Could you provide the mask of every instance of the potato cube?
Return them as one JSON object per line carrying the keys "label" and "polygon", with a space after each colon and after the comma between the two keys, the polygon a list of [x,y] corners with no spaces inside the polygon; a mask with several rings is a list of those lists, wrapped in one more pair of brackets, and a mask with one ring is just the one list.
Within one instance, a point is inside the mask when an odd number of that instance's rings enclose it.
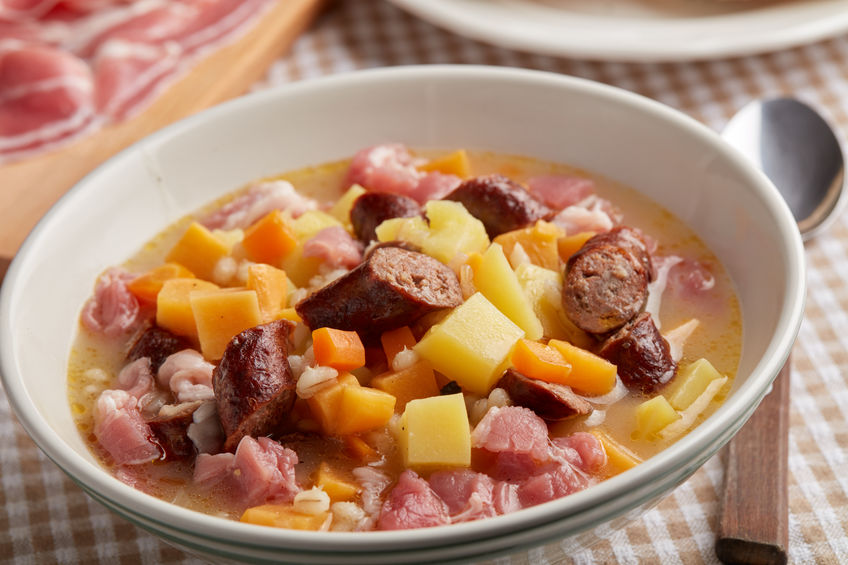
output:
{"label": "potato cube", "polygon": [[349,231],[352,229],[350,217],[350,212],[355,201],[358,197],[366,193],[366,190],[358,184],[354,184],[340,197],[329,211],[330,215],[339,221]]}
{"label": "potato cube", "polygon": [[292,282],[293,282],[295,287],[305,287],[309,285],[309,280],[319,274],[323,261],[320,257],[307,257],[303,256],[303,246],[299,245],[292,250],[282,263],[282,268]]}
{"label": "potato cube", "polygon": [[348,435],[366,431],[386,425],[393,414],[396,401],[395,397],[383,391],[368,387],[345,386],[342,391],[339,403],[337,418],[334,431],[339,435]]}
{"label": "potato cube", "polygon": [[680,416],[663,395],[659,395],[642,403],[636,407],[636,430],[640,437],[644,439],[650,439],[659,431],[680,418]]}
{"label": "potato cube", "polygon": [[328,516],[329,512],[323,512],[316,514],[303,514],[295,511],[291,505],[267,504],[249,508],[245,510],[240,519],[241,522],[274,527],[301,530],[320,530]]}
{"label": "potato cube", "polygon": [[327,463],[322,461],[316,474],[315,485],[323,490],[330,498],[332,502],[341,501],[347,501],[353,498],[357,494],[359,487],[354,483],[340,478],[337,473],[333,471]]}
{"label": "potato cube", "polygon": [[370,383],[373,387],[393,395],[398,400],[394,409],[398,412],[403,412],[408,402],[415,399],[425,398],[439,395],[440,391],[436,381],[434,372],[428,361],[421,360],[411,366],[399,371],[393,371],[374,377]]}
{"label": "potato cube", "polygon": [[562,306],[562,275],[558,272],[531,264],[522,264],[515,269],[515,273],[522,288],[543,328],[543,335],[552,338],[565,339],[569,342],[585,349],[591,347],[596,342],[593,338],[575,326],[567,317]]}
{"label": "potato cube", "polygon": [[248,267],[248,275],[246,283],[247,288],[256,292],[259,303],[259,307],[262,314],[263,322],[268,322],[278,318],[279,313],[285,306],[288,281],[285,272],[266,264],[253,264]]}
{"label": "potato cube", "polygon": [[182,236],[166,256],[166,261],[179,263],[188,269],[198,277],[212,281],[215,267],[219,260],[230,253],[230,246],[213,235],[207,228],[196,222],[192,222]]}
{"label": "potato cube", "polygon": [[320,231],[328,227],[339,226],[343,224],[337,219],[328,213],[317,210],[308,210],[295,219],[291,221],[290,225],[299,241],[303,242],[311,238]]}
{"label": "potato cube", "polygon": [[157,325],[178,335],[197,338],[197,331],[196,325],[190,302],[190,294],[194,291],[209,291],[218,290],[218,286],[210,282],[194,278],[173,278],[163,282],[161,290],[157,293],[157,300],[156,321]]}
{"label": "potato cube", "polygon": [[470,466],[471,456],[470,428],[463,393],[413,400],[408,403],[401,419],[400,443],[406,467],[429,468],[448,466],[465,467]]}
{"label": "potato cube", "polygon": [[712,381],[723,378],[708,360],[701,358],[681,369],[677,375],[664,392],[672,406],[677,410],[684,410],[692,404],[707,388]]}
{"label": "potato cube", "polygon": [[208,360],[220,360],[227,346],[234,336],[247,329],[259,325],[263,322],[256,291],[251,290],[237,289],[222,289],[210,291],[195,291],[190,294],[190,302],[196,325],[202,354]]}
{"label": "potato cube", "polygon": [[512,268],[506,258],[500,244],[492,243],[482,256],[479,266],[474,271],[474,285],[487,299],[505,315],[523,330],[527,339],[537,340],[543,336],[543,327],[536,315],[530,302],[525,295]]}
{"label": "potato cube", "polygon": [[608,393],[614,388],[616,381],[617,369],[615,365],[604,359],[586,350],[560,340],[550,340],[549,345],[558,350],[573,368],[564,383],[581,392],[591,395],[602,395]]}
{"label": "potato cube", "polygon": [[530,260],[532,264],[555,271],[559,270],[560,260],[558,249],[558,239],[565,235],[562,229],[551,223],[539,220],[533,226],[504,233],[497,236],[493,241],[499,243],[502,247],[506,257],[510,257],[516,244],[520,244]]}
{"label": "potato cube", "polygon": [[383,221],[375,230],[378,241],[382,242],[393,241],[402,241],[414,244],[420,247],[429,234],[429,228],[427,223],[420,215],[408,218],[393,218]]}
{"label": "potato cube", "polygon": [[264,217],[246,229],[242,243],[246,255],[251,261],[275,265],[294,250],[298,243],[293,229],[279,210],[273,210]]}
{"label": "potato cube", "polygon": [[457,151],[429,161],[417,167],[418,170],[425,172],[439,172],[443,174],[452,174],[464,179],[470,177],[470,165],[467,153],[463,148]]}
{"label": "potato cube", "polygon": [[423,358],[429,361],[433,368],[459,384],[464,390],[486,396],[499,378],[508,364],[511,351],[516,342],[524,336],[524,332],[489,302],[479,291],[448,314],[446,318],[429,330],[413,349]]}
{"label": "potato cube", "polygon": [[429,221],[429,235],[421,245],[422,251],[446,264],[451,264],[457,255],[466,256],[474,252],[482,252],[489,246],[489,239],[484,226],[480,221],[469,213],[461,203],[444,200],[429,201],[425,206],[426,214]]}

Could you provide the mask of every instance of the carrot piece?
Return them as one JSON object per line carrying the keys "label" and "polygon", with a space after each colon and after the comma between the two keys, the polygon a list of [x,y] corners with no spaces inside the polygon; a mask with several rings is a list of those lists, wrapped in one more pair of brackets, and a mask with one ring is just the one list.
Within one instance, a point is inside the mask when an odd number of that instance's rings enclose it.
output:
{"label": "carrot piece", "polygon": [[588,241],[592,237],[597,234],[593,232],[580,232],[575,234],[561,237],[557,240],[557,249],[561,260],[566,261]]}
{"label": "carrot piece", "polygon": [[279,210],[273,210],[245,230],[242,245],[249,259],[256,262],[271,264],[275,264],[284,258],[297,246],[298,242],[293,230],[287,223]]}
{"label": "carrot piece", "polygon": [[586,350],[564,341],[552,339],[548,345],[557,350],[572,366],[572,370],[563,384],[570,386],[589,395],[602,395],[608,393],[614,388],[616,381],[617,367],[608,361]]}
{"label": "carrot piece", "polygon": [[195,278],[194,274],[186,268],[177,263],[168,262],[158,266],[145,273],[140,275],[128,283],[127,286],[131,293],[144,302],[156,302],[158,294],[166,280],[177,278]]}
{"label": "carrot piece", "polygon": [[594,428],[591,432],[601,443],[607,455],[607,465],[611,467],[614,475],[636,466],[643,461],[640,457],[618,442],[604,432]]}
{"label": "carrot piece", "polygon": [[440,390],[437,384],[434,372],[428,361],[421,360],[402,370],[388,372],[374,377],[371,382],[371,386],[393,395],[397,399],[395,409],[399,413],[403,412],[408,402],[415,399],[439,396]]}
{"label": "carrot piece", "polygon": [[521,339],[516,343],[511,356],[511,361],[516,370],[528,377],[553,383],[568,384],[567,379],[573,368],[560,352],[549,346],[536,341]]}
{"label": "carrot piece", "polygon": [[359,368],[365,365],[365,349],[357,333],[353,331],[346,331],[327,327],[317,329],[312,332],[313,342],[313,350],[317,364],[334,368],[340,371],[348,371]]}
{"label": "carrot piece", "polygon": [[271,504],[265,504],[246,509],[240,518],[241,522],[273,527],[301,530],[320,530],[329,515],[326,511],[315,515],[303,514],[295,511],[291,505]]}
{"label": "carrot piece", "polygon": [[381,336],[380,340],[388,362],[390,366],[396,355],[405,348],[412,349],[416,343],[415,338],[411,330],[407,325],[399,328],[385,332]]}
{"label": "carrot piece", "polygon": [[322,461],[319,466],[314,483],[326,493],[333,502],[338,501],[346,501],[350,500],[356,495],[359,490],[358,485],[342,478],[333,470],[327,462]]}
{"label": "carrot piece", "polygon": [[342,437],[345,445],[345,452],[362,462],[369,462],[375,460],[377,457],[377,451],[364,440],[360,437],[356,435],[348,435]]}

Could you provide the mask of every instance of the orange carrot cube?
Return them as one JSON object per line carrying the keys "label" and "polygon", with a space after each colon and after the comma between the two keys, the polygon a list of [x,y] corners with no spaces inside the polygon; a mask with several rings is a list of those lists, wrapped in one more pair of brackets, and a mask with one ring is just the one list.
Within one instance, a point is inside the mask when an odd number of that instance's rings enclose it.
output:
{"label": "orange carrot cube", "polygon": [[365,349],[358,334],[353,331],[346,331],[327,327],[317,329],[312,332],[313,342],[313,350],[317,364],[334,368],[340,371],[348,371],[359,368],[365,365]]}
{"label": "orange carrot cube", "polygon": [[288,255],[298,245],[298,241],[293,230],[287,223],[279,210],[273,210],[265,216],[246,229],[242,245],[249,259],[256,262],[271,264],[276,264]]}
{"label": "orange carrot cube", "polygon": [[536,341],[521,339],[516,344],[512,352],[511,361],[516,370],[528,377],[553,383],[568,384],[567,379],[572,370],[572,366],[559,351],[549,346]]}

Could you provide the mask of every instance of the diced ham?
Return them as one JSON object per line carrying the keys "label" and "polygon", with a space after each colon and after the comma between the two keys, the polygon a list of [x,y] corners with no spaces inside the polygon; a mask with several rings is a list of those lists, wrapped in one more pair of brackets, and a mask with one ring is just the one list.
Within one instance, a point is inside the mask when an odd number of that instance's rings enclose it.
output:
{"label": "diced ham", "polygon": [[570,463],[564,462],[548,471],[534,476],[521,483],[517,490],[518,497],[523,508],[550,501],[584,489],[594,482],[591,477]]}
{"label": "diced ham", "polygon": [[220,229],[229,230],[237,228],[245,228],[268,213],[275,209],[287,211],[294,217],[299,217],[304,211],[317,209],[318,205],[316,201],[297,192],[291,183],[286,180],[260,182],[250,187],[248,191],[214,212],[202,221],[203,225],[210,229]]}
{"label": "diced ham", "polygon": [[677,293],[681,296],[686,297],[692,300],[696,300],[714,288],[715,284],[715,278],[708,266],[696,260],[688,258],[683,258],[674,264],[670,270],[668,284],[670,290]]}
{"label": "diced ham", "polygon": [[163,455],[161,449],[155,441],[152,431],[139,412],[136,398],[124,390],[107,390],[102,392],[95,403],[94,412],[94,433],[101,447],[106,450],[117,465],[132,465],[146,463],[158,459]]}
{"label": "diced ham", "polygon": [[188,402],[198,400],[209,400],[214,399],[214,392],[212,386],[212,377],[214,366],[206,361],[199,352],[192,349],[185,349],[169,356],[160,367],[157,374],[157,382],[164,388],[170,389],[175,395],[179,402]]}
{"label": "diced ham", "polygon": [[556,225],[564,229],[567,235],[571,235],[583,232],[591,232],[600,233],[609,231],[615,224],[610,212],[604,205],[603,201],[592,196],[580,203],[569,206],[561,210],[551,221]]}
{"label": "diced ham", "polygon": [[595,185],[593,180],[576,176],[554,175],[547,175],[529,178],[526,183],[529,191],[551,208],[555,210],[560,210],[576,204],[594,194]]}
{"label": "diced ham", "polygon": [[447,505],[452,523],[467,521],[488,517],[496,515],[493,499],[493,492],[495,484],[489,476],[467,469],[438,471],[430,475],[428,482],[432,489]]}
{"label": "diced ham", "polygon": [[434,171],[427,173],[418,170],[415,166],[415,161],[405,146],[397,143],[373,146],[360,150],[353,157],[346,176],[345,185],[359,184],[369,191],[398,194],[410,197],[422,204],[429,200],[443,198],[463,182],[459,177]]}
{"label": "diced ham", "polygon": [[128,4],[136,0],[59,0],[59,3],[64,7],[77,12],[94,12],[118,4]]}
{"label": "diced ham", "polygon": [[496,513],[500,515],[520,510],[522,506],[518,496],[518,484],[504,481],[496,481],[493,490],[493,504]]}
{"label": "diced ham", "polygon": [[362,261],[363,248],[361,243],[353,238],[342,226],[331,226],[321,230],[303,245],[303,256],[320,258],[327,267],[334,268],[344,267],[350,270]]}
{"label": "diced ham", "polygon": [[124,366],[117,376],[117,383],[119,388],[126,391],[137,399],[152,391],[154,387],[154,383],[150,359],[146,357],[142,357]]}
{"label": "diced ham", "polygon": [[413,471],[405,470],[399,477],[397,484],[392,488],[383,504],[380,516],[377,522],[377,529],[384,530],[408,529],[444,525],[451,523],[447,505],[439,497],[425,480],[421,478]]}
{"label": "diced ham", "polygon": [[421,177],[417,184],[408,195],[423,205],[429,200],[437,200],[441,199],[450,193],[462,183],[462,179],[454,175],[432,171]]}
{"label": "diced ham", "polygon": [[557,437],[552,440],[554,445],[563,451],[563,455],[568,461],[582,470],[588,472],[595,472],[601,469],[607,462],[607,456],[602,444],[593,434],[586,432],[577,432],[570,435],[562,437]]}
{"label": "diced ham", "polygon": [[124,334],[137,325],[141,310],[138,300],[127,288],[128,281],[132,279],[132,275],[120,269],[113,268],[108,270],[99,277],[96,284],[94,294],[84,305],[81,316],[82,323],[89,331],[109,337],[117,337]]}
{"label": "diced ham", "polygon": [[472,447],[481,448],[493,453],[509,453],[521,455],[529,455],[535,462],[546,462],[550,460],[550,456],[548,444],[548,428],[544,421],[532,411],[524,407],[514,406],[499,407],[495,406],[491,408],[472,432],[471,437]]}
{"label": "diced ham", "polygon": [[86,64],[74,56],[48,45],[8,45],[0,50],[0,161],[25,155],[39,147],[49,147],[82,134],[95,124],[92,75]]}
{"label": "diced ham", "polygon": [[222,483],[238,491],[238,500],[246,507],[267,503],[282,503],[291,502],[300,489],[295,476],[295,466],[298,462],[297,453],[266,437],[255,439],[245,435],[240,442],[234,455],[224,454],[213,455],[203,454],[198,455],[195,465],[194,482],[210,487]]}
{"label": "diced ham", "polygon": [[408,195],[415,189],[422,175],[414,166],[412,157],[405,146],[401,144],[384,144],[362,149],[353,156],[346,176],[345,185],[359,184],[367,190],[375,192],[383,192]]}

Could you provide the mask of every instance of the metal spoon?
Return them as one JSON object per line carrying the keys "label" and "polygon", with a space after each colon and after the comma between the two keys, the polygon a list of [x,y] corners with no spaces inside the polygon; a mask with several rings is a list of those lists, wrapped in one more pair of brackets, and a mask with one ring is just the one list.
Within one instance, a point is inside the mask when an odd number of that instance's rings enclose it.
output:
{"label": "metal spoon", "polygon": [[[728,447],[718,532],[715,546],[716,554],[723,563],[785,564],[788,560],[788,496],[787,492],[790,362],[788,358],[770,392]],[[724,139],[743,153],[770,178],[785,199],[795,217],[802,236],[806,240],[827,227],[845,202],[843,154],[834,132],[815,110],[794,99],[781,98],[750,103],[732,118],[722,134]]]}
{"label": "metal spoon", "polygon": [[795,218],[803,238],[807,240],[827,227],[844,202],[844,161],[840,145],[831,127],[814,109],[799,101],[788,97],[766,100],[756,100],[743,107],[728,123],[722,133],[723,138],[740,151],[766,174],[782,194]]}

